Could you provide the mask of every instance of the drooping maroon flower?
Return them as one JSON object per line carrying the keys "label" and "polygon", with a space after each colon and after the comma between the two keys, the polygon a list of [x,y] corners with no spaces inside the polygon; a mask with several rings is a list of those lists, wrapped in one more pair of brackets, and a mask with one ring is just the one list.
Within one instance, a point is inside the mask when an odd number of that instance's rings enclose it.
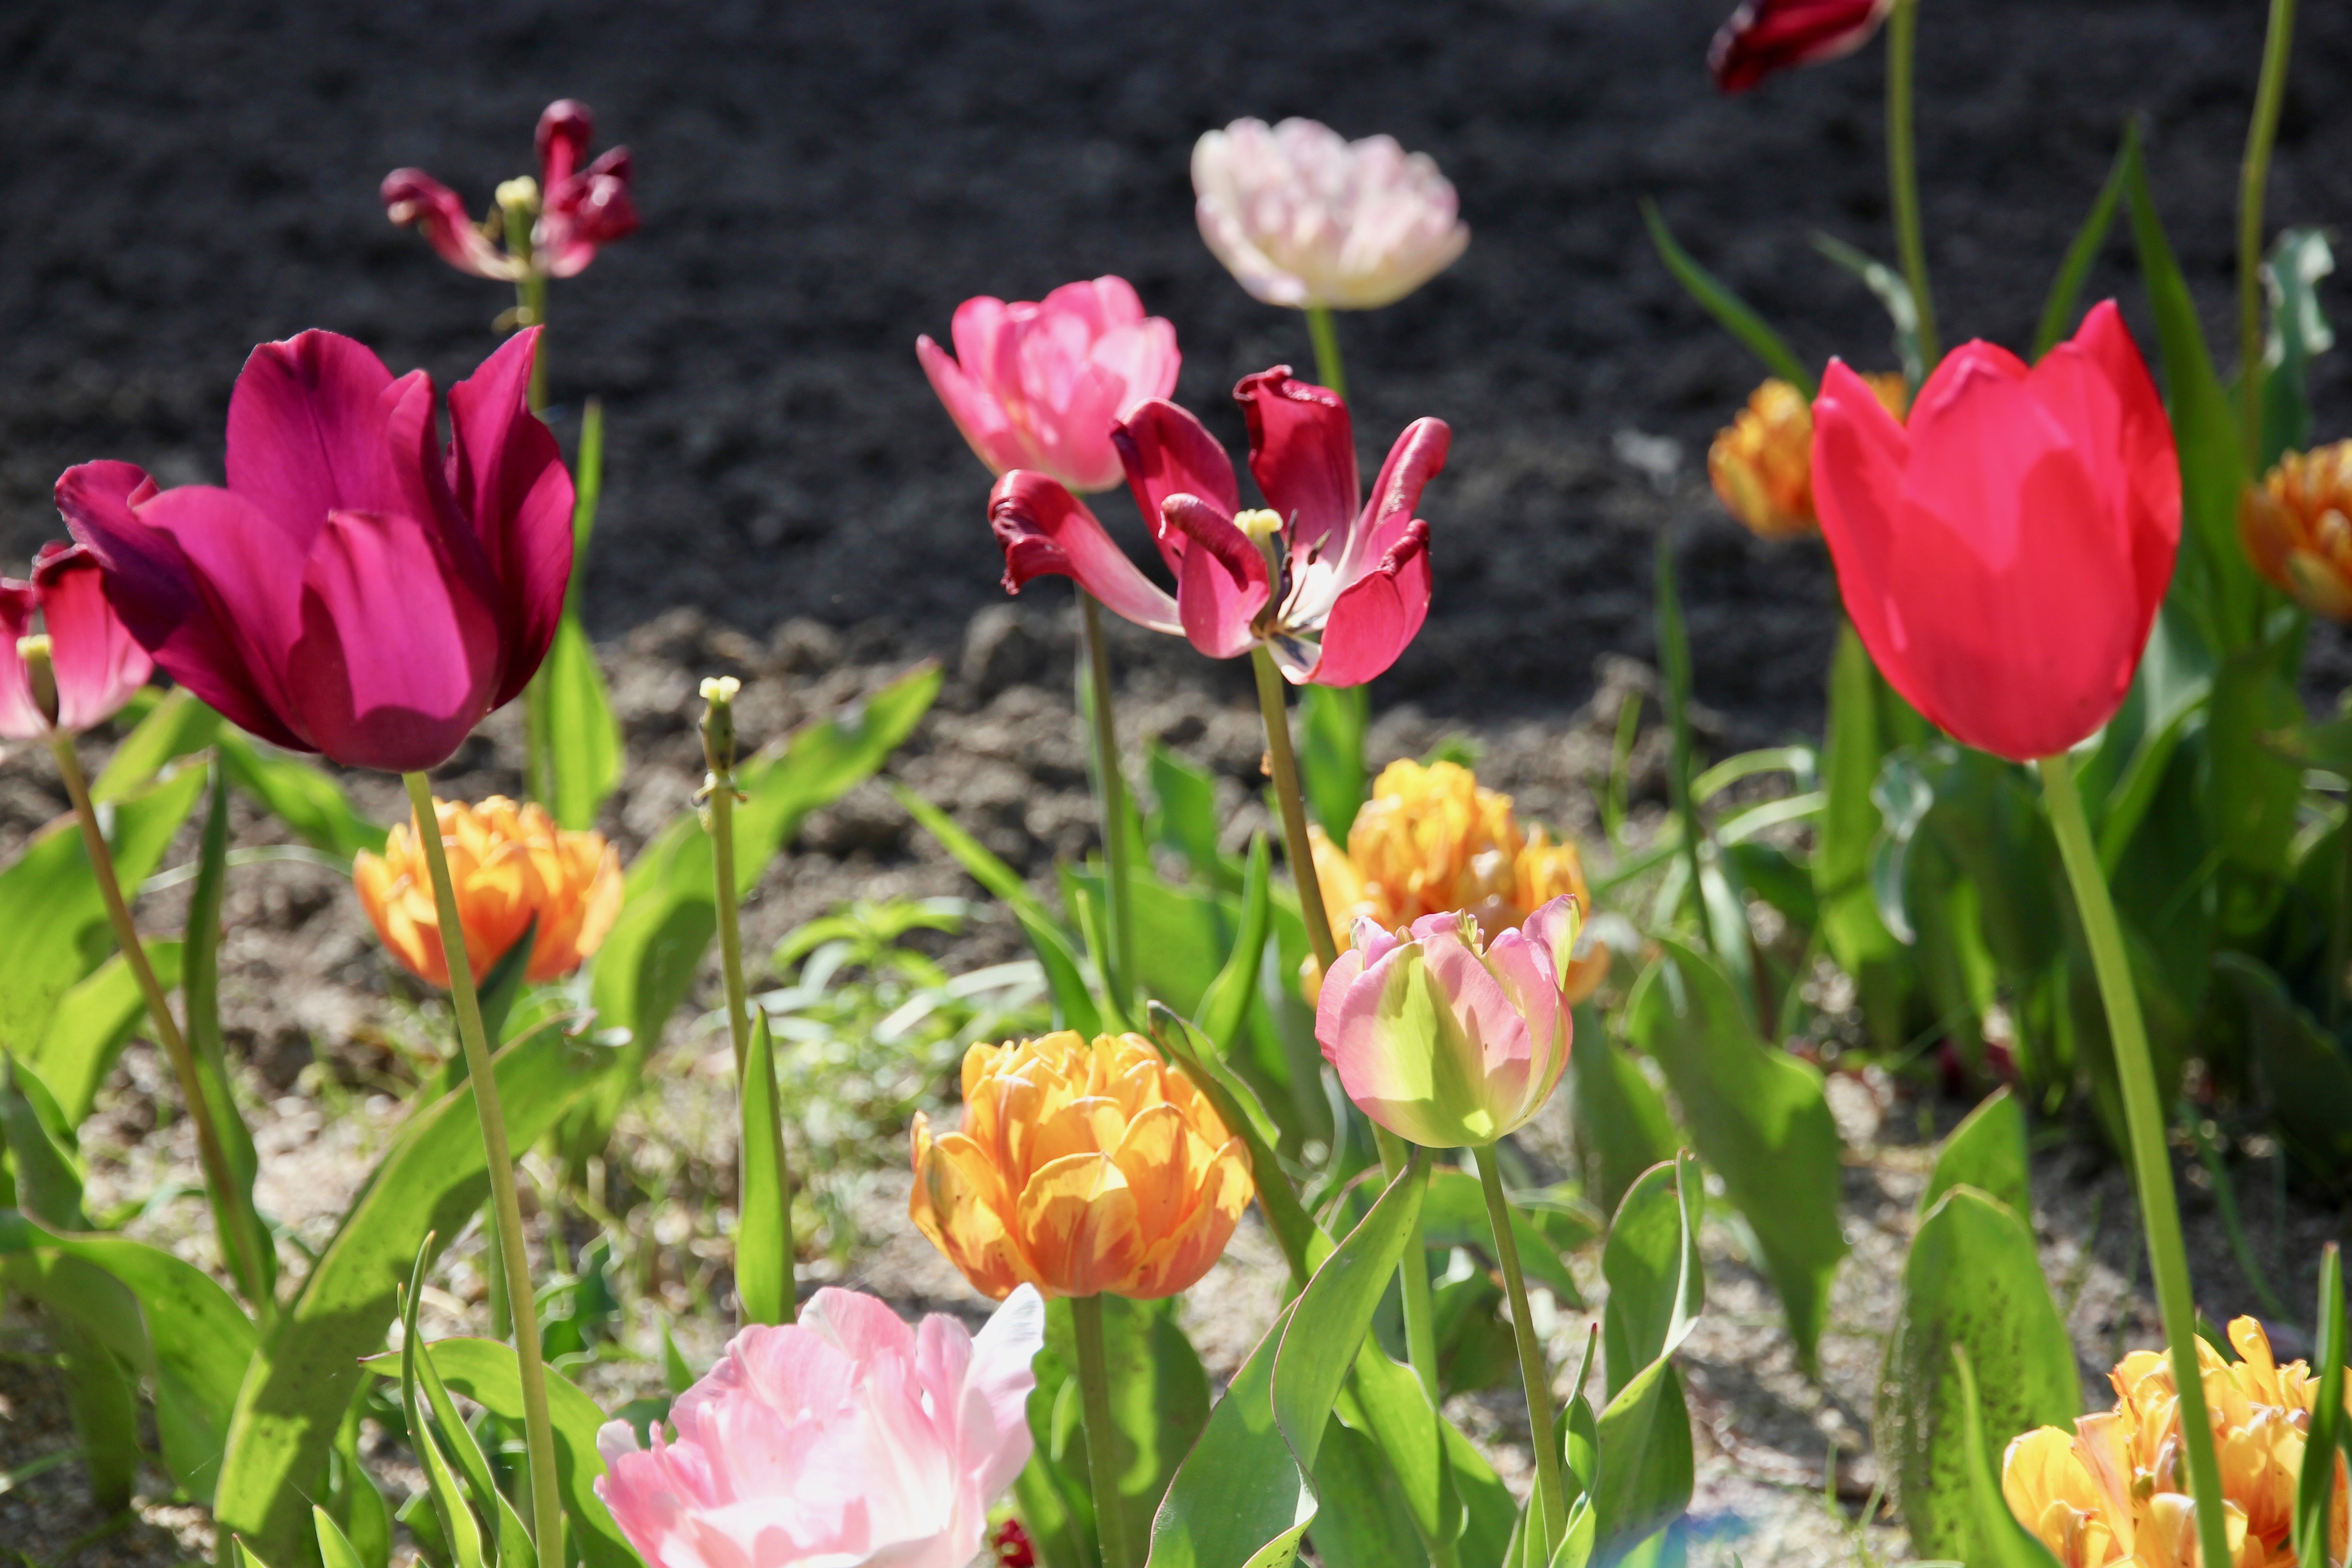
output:
{"label": "drooping maroon flower", "polygon": [[1874,34],[1895,0],[1744,0],[1711,41],[1707,61],[1719,89],[1727,94],[1743,91],[1780,69],[1830,60],[1859,49]]}
{"label": "drooping maroon flower", "polygon": [[226,488],[194,485],[163,490],[131,463],[94,461],[68,469],[57,483],[57,501],[74,535],[104,567],[106,595],[133,635],[174,679],[256,736],[348,764],[407,773],[446,761],[483,716],[521,692],[552,640],[572,569],[573,487],[552,436],[524,404],[538,328],[519,332],[448,395],[450,441],[441,447],[434,383],[421,369],[396,379],[363,344],[321,330],[257,347],[238,379],[228,414]]}
{"label": "drooping maroon flower", "polygon": [[[99,563],[87,549],[52,541],[37,554],[29,581],[0,577],[0,740],[33,740],[58,730],[76,733],[110,718],[150,677],[153,664],[105,600]],[[37,689],[19,640],[28,641],[37,636],[46,638],[49,689]]]}
{"label": "drooping maroon flower", "polygon": [[504,228],[494,213],[488,226],[476,224],[452,189],[418,168],[399,168],[386,176],[380,190],[389,217],[398,225],[417,226],[438,255],[456,268],[477,276],[509,281],[530,276],[565,278],[584,270],[601,247],[633,234],[639,223],[629,192],[632,163],[626,148],[615,146],[582,168],[580,163],[593,132],[586,106],[567,98],[547,106],[534,137],[541,172],[535,193],[528,180],[515,183],[517,198],[537,203],[530,257],[514,256],[499,243]]}

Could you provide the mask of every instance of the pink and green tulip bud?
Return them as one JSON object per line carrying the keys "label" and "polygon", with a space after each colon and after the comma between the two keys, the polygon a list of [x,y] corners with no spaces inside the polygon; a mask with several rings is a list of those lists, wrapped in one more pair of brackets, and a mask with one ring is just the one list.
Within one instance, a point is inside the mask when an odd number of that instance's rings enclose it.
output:
{"label": "pink and green tulip bud", "polygon": [[1388,932],[1368,919],[1357,921],[1351,951],[1340,954],[1323,984],[1317,1013],[1317,1038],[1352,1102],[1380,1125],[1413,1143],[1434,1148],[1488,1145],[1526,1124],[1555,1091],[1569,1059],[1573,1028],[1568,985],[1580,921],[1576,900],[1563,895],[1537,909],[1522,925],[1485,942],[1475,919],[1463,913],[1430,914],[1401,931]]}
{"label": "pink and green tulip bud", "polygon": [[0,740],[39,739],[57,730],[77,732],[110,718],[150,677],[152,659],[125,627],[104,595],[100,562],[82,547],[51,542],[37,554],[29,581],[0,578]]}

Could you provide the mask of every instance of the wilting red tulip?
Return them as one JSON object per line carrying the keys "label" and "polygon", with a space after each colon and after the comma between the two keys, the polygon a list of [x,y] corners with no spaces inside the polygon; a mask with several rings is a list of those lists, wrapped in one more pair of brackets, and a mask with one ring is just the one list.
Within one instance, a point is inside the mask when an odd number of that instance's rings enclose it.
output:
{"label": "wilting red tulip", "polygon": [[[0,577],[0,739],[32,740],[55,731],[79,731],[110,718],[152,675],[152,662],[106,602],[99,563],[87,549],[51,542],[37,554],[29,582]],[[47,674],[37,679],[26,657],[37,637],[43,645]]]}
{"label": "wilting red tulip", "polygon": [[639,222],[629,194],[631,161],[626,148],[614,147],[582,169],[580,163],[593,132],[586,106],[567,99],[548,105],[539,122],[535,140],[541,174],[535,187],[527,178],[501,189],[537,207],[530,257],[513,256],[498,243],[504,230],[495,210],[488,226],[475,224],[454,191],[420,169],[401,168],[385,176],[380,191],[389,216],[399,226],[416,225],[438,255],[459,269],[478,276],[509,281],[530,276],[569,278],[586,268],[599,247],[634,233]]}
{"label": "wilting red tulip", "polygon": [[1780,69],[1832,59],[1859,49],[1871,37],[1892,9],[1895,0],[1745,0],[1712,39],[1707,62],[1720,89],[1727,93],[1742,91]]}
{"label": "wilting red tulip", "polygon": [[1961,742],[2019,762],[2062,753],[2107,722],[2125,697],[2170,577],[2182,519],[2173,434],[2145,364],[2112,300],[2094,308],[2077,334],[2031,368],[2001,348],[1974,341],[1949,353],[1919,391],[1906,424],[1895,419],[1860,376],[1833,360],[1814,405],[1813,494],[1848,614],[1880,670],[1916,708]]}
{"label": "wilting red tulip", "polygon": [[57,501],[74,534],[104,564],[107,597],[163,670],[239,725],[269,742],[354,765],[404,772],[430,768],[451,755],[483,715],[519,694],[544,658],[561,612],[572,563],[573,488],[552,436],[523,405],[538,328],[519,332],[448,395],[450,441],[445,456],[437,434],[435,385],[421,369],[395,380],[373,353],[351,339],[318,330],[254,350],[229,404],[226,488],[189,485],[164,491],[133,464],[97,461],[68,469],[57,482]]}
{"label": "wilting red tulip", "polygon": [[1093,514],[1058,481],[1027,469],[1006,473],[991,492],[991,522],[1005,555],[1008,593],[1041,574],[1071,576],[1115,613],[1151,629],[1185,635],[1199,651],[1222,659],[1265,645],[1291,682],[1356,686],[1386,671],[1422,626],[1432,594],[1425,521],[1414,515],[1424,483],[1442,469],[1451,437],[1447,425],[1432,417],[1414,421],[1394,443],[1368,502],[1362,502],[1349,409],[1334,392],[1294,379],[1286,365],[1244,378],[1235,390],[1250,431],[1250,468],[1272,510],[1242,510],[1230,458],[1193,415],[1162,399],[1143,402],[1112,433],[1135,498],[1179,586],[1172,596],[1149,579],[1111,541]]}

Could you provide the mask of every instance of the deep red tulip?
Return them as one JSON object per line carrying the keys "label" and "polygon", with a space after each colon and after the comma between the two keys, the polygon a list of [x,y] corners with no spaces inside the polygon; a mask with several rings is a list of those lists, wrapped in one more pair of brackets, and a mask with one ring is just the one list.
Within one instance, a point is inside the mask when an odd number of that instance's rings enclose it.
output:
{"label": "deep red tulip", "polygon": [[495,232],[475,223],[454,191],[419,168],[401,168],[385,176],[379,193],[394,223],[418,227],[437,254],[456,268],[477,276],[510,281],[529,276],[572,277],[588,267],[599,247],[634,233],[639,222],[630,196],[631,159],[626,148],[613,148],[583,168],[579,163],[593,135],[593,122],[583,104],[562,99],[544,110],[534,138],[541,169],[530,257],[527,259],[504,251]]}
{"label": "deep red tulip", "polygon": [[1362,501],[1349,409],[1334,392],[1296,380],[1285,365],[1244,378],[1234,390],[1250,430],[1250,468],[1271,510],[1242,510],[1231,460],[1193,415],[1161,398],[1142,402],[1112,432],[1134,496],[1179,586],[1172,596],[1151,581],[1114,544],[1092,513],[1057,481],[1028,469],[1006,473],[991,492],[991,522],[1005,554],[1007,592],[1045,574],[1071,576],[1115,613],[1154,630],[1181,634],[1210,658],[1234,658],[1264,644],[1293,683],[1358,685],[1385,672],[1422,627],[1432,595],[1427,523],[1414,515],[1424,483],[1442,469],[1451,437],[1447,425],[1432,417],[1416,420],[1396,440],[1367,502]]}
{"label": "deep red tulip", "polygon": [[255,349],[237,382],[227,416],[226,488],[187,486],[160,491],[145,472],[125,462],[84,463],[59,478],[56,499],[73,532],[104,564],[107,596],[163,670],[241,726],[270,742],[351,764],[406,773],[446,761],[482,717],[520,693],[544,658],[561,613],[572,563],[573,488],[552,436],[524,405],[538,328],[516,334],[448,395],[450,442],[441,448],[434,384],[421,369],[395,380],[368,348],[320,330]]}
{"label": "deep red tulip", "polygon": [[[99,563],[87,549],[52,542],[37,552],[29,582],[0,577],[0,739],[31,740],[57,730],[79,731],[110,718],[150,677],[153,664],[106,601]],[[47,638],[51,691],[37,691],[18,642],[40,634]]]}
{"label": "deep red tulip", "polygon": [[1961,742],[2018,762],[2062,753],[2105,725],[2126,696],[2171,575],[2182,521],[2179,479],[2172,431],[2147,368],[2112,300],[2094,308],[2077,334],[2031,368],[2001,348],[1974,341],[1947,355],[1915,399],[1906,426],[1891,416],[1861,377],[1833,360],[1814,405],[1813,488],[1847,612],[1881,671],[1917,710]]}
{"label": "deep red tulip", "polygon": [[1874,35],[1893,5],[1895,0],[1745,0],[1712,39],[1707,60],[1719,89],[1727,93],[1742,92],[1780,69],[1833,59],[1860,48]]}

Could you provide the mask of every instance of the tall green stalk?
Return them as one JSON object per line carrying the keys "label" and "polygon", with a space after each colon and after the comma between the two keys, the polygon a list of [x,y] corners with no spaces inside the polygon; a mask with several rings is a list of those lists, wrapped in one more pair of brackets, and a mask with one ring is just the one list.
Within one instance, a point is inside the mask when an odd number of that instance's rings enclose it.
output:
{"label": "tall green stalk", "polygon": [[2239,243],[2239,293],[2242,354],[2240,378],[2242,438],[2249,469],[2258,471],[2263,457],[2263,388],[2265,351],[2261,277],[2263,226],[2268,171],[2283,102],[2296,0],[2271,0],[2258,90],[2242,163]]}
{"label": "tall green stalk", "polygon": [[435,892],[438,934],[447,968],[459,1036],[482,1131],[500,1265],[516,1319],[514,1335],[529,1465],[530,1524],[542,1561],[551,1561],[562,1533],[554,1443],[545,1375],[510,1145],[452,879],[429,783],[424,772],[403,774]]}
{"label": "tall green stalk", "polygon": [[1940,357],[1938,332],[1927,271],[1916,174],[1915,142],[1914,81],[1918,0],[1895,0],[1888,26],[1886,107],[1890,187],[1902,269],[1916,310],[1918,341],[1923,364],[1931,371]]}
{"label": "tall green stalk", "polygon": [[2067,755],[2044,758],[2039,765],[2052,824],[2073,890],[2105,1008],[2123,1099],[2135,1179],[2154,1283],[2181,1404],[2179,1414],[2204,1563],[2230,1563],[2216,1448],[2201,1384],[2194,1301],[2153,1063],[2122,933]]}
{"label": "tall green stalk", "polygon": [[1306,312],[1316,359],[1318,383],[1344,399],[1348,396],[1345,377],[1333,317],[1328,306],[1307,306]]}
{"label": "tall green stalk", "polygon": [[1103,1568],[1142,1568],[1136,1559],[1118,1489],[1119,1464],[1110,1409],[1108,1373],[1100,1295],[1070,1298],[1075,1333],[1085,1442]]}
{"label": "tall green stalk", "polygon": [[1115,973],[1103,977],[1122,1016],[1137,1016],[1136,997],[1140,988],[1137,973],[1131,879],[1135,847],[1129,842],[1127,795],[1117,736],[1108,653],[1099,602],[1081,587],[1077,591],[1088,676],[1089,712],[1108,882],[1110,963]]}
{"label": "tall green stalk", "polygon": [[1565,1534],[1567,1502],[1550,1402],[1550,1381],[1543,1348],[1536,1333],[1507,1200],[1504,1194],[1494,1146],[1483,1145],[1474,1150],[1499,1260],[1502,1265],[1513,1321],[1514,1334],[1529,1419],[1538,1478],[1538,1490],[1544,1512],[1546,1561],[1557,1551]]}

